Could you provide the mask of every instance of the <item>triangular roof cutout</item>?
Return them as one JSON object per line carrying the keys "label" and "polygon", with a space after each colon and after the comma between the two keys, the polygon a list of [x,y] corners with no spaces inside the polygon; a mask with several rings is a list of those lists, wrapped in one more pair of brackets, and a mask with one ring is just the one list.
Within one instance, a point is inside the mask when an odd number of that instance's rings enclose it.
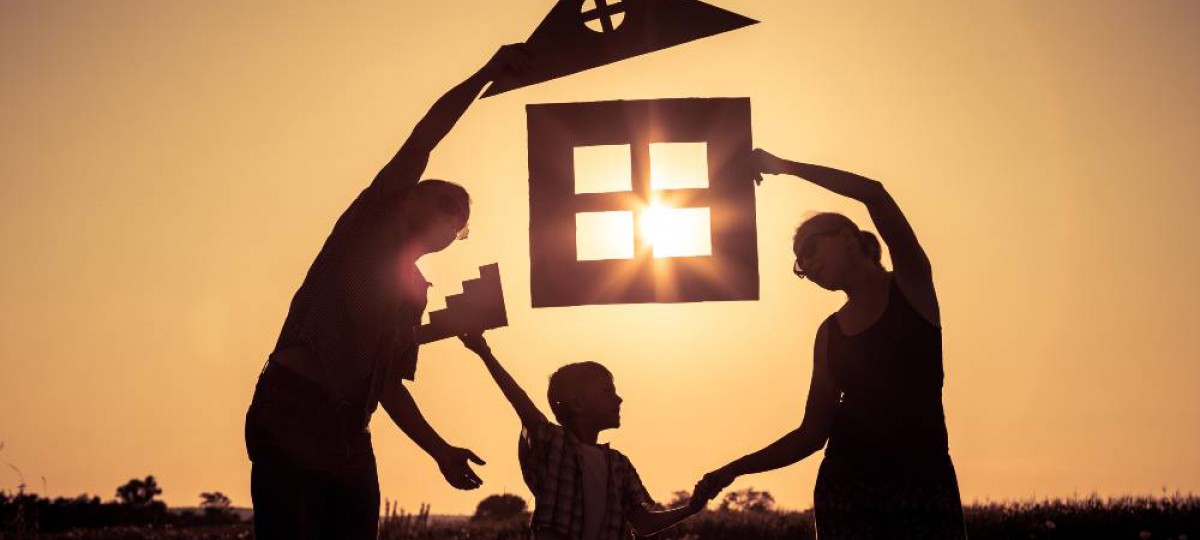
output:
{"label": "triangular roof cutout", "polygon": [[483,93],[485,97],[550,80],[658,50],[751,25],[759,21],[696,0],[560,0],[525,43],[534,57],[534,65],[522,75],[502,75]]}

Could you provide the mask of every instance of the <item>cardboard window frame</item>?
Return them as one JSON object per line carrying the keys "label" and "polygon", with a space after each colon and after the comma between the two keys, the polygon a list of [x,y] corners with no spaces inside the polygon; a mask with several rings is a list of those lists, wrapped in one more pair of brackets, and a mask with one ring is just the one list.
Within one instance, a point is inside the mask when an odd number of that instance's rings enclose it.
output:
{"label": "cardboard window frame", "polygon": [[[530,203],[531,293],[533,308],[607,304],[758,300],[759,288],[754,184],[747,166],[752,148],[749,98],[692,98],[527,105]],[[653,258],[650,244],[640,235],[635,236],[635,255],[632,259],[576,261],[575,213],[622,210],[635,212],[635,223],[653,196],[662,205],[675,208],[709,207],[712,256]],[[710,186],[706,189],[652,190],[650,184],[649,144],[664,142],[706,142]],[[631,145],[632,192],[575,194],[573,148],[607,144]]]}

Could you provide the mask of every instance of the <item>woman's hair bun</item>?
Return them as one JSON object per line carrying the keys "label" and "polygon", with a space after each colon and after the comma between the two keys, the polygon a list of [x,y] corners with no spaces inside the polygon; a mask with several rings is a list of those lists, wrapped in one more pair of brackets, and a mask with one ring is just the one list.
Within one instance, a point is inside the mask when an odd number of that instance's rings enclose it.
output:
{"label": "woman's hair bun", "polygon": [[859,230],[859,239],[864,253],[878,265],[882,267],[881,258],[882,251],[880,242],[874,233],[863,230]]}

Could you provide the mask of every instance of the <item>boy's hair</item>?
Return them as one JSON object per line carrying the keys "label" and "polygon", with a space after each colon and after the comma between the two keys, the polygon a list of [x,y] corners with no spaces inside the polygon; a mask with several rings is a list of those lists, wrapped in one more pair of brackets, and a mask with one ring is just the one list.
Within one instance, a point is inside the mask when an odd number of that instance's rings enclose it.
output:
{"label": "boy's hair", "polygon": [[596,362],[586,361],[564,365],[554,372],[550,377],[547,396],[552,411],[559,424],[566,425],[571,421],[569,408],[565,402],[580,392],[584,385],[598,377],[602,377],[611,380],[613,375],[607,368]]}

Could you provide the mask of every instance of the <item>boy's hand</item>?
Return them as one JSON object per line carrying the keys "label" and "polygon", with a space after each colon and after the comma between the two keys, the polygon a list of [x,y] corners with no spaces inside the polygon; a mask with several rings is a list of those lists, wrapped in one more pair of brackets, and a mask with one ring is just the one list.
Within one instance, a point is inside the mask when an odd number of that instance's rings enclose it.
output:
{"label": "boy's hand", "polygon": [[705,510],[708,499],[700,495],[698,489],[693,491],[693,492],[691,497],[686,506],[693,513]]}
{"label": "boy's hand", "polygon": [[480,356],[490,353],[490,347],[480,332],[475,334],[463,334],[459,336],[460,341],[464,344],[465,347]]}

